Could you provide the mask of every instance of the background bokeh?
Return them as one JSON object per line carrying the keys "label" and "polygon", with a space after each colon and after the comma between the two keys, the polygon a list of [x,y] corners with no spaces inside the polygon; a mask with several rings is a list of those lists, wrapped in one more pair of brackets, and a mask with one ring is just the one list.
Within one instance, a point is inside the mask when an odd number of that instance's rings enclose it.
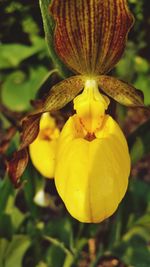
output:
{"label": "background bokeh", "polygon": [[[54,181],[43,178],[34,168],[30,162],[22,178],[22,187],[15,190],[6,173],[6,161],[18,147],[20,120],[24,115],[32,109],[30,101],[43,96],[52,85],[69,74],[65,68],[61,67],[64,71],[58,73],[56,66],[50,57],[44,37],[43,24],[38,0],[28,1],[10,0],[0,0],[1,15],[0,32],[0,267],[67,267],[71,266],[88,267],[118,267],[130,266],[137,267],[150,267],[150,114],[148,109],[127,109],[117,104],[116,117],[125,133],[129,144],[132,162],[132,169],[128,191],[117,212],[109,219],[99,224],[86,224],[80,223],[69,216],[55,189]],[[130,7],[135,17],[135,25],[130,33],[126,50],[122,59],[113,71],[113,75],[133,84],[144,93],[146,106],[150,105],[150,0],[129,0]],[[65,109],[54,115],[59,117],[61,122],[66,120],[72,108],[70,103]]]}

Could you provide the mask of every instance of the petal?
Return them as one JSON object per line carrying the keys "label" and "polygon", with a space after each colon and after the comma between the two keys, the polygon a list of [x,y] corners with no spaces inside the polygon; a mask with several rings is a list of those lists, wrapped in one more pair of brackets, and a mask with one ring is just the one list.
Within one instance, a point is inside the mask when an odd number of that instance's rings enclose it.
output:
{"label": "petal", "polygon": [[[57,189],[68,210],[72,216],[82,222],[92,222],[97,223],[107,218],[113,214],[117,208],[125,193],[127,188],[130,169],[130,159],[126,141],[119,127],[114,120],[110,116],[105,125],[107,132],[107,136],[97,138],[90,142],[81,137],[76,137],[77,130],[74,124],[77,115],[73,115],[67,122],[60,135],[57,158],[56,162],[55,181]],[[113,128],[113,123],[115,124]]]}
{"label": "petal", "polygon": [[39,125],[40,121],[41,113],[37,114],[31,115],[25,117],[22,122],[22,132],[21,145],[21,149],[25,148],[34,141],[37,136],[39,132]]}
{"label": "petal", "polygon": [[53,118],[47,113],[46,113],[42,115],[40,122],[40,131],[36,139],[35,140],[29,147],[30,156],[33,164],[38,171],[44,176],[48,178],[53,178],[54,176],[55,158],[59,134],[59,130],[56,125],[54,118]]}
{"label": "petal", "polygon": [[33,164],[34,166],[41,174],[42,175],[47,178],[53,178],[54,176],[55,158],[56,151],[57,147],[57,140],[54,140],[50,142],[45,140],[40,140],[38,137],[29,147],[30,156]]}
{"label": "petal", "polygon": [[[13,159],[8,163],[10,171],[9,172],[10,177],[15,183],[19,182],[19,180],[25,169],[27,165],[28,160],[27,153],[27,147],[35,140],[38,135],[39,131],[39,127],[41,115],[46,112],[57,110],[63,107],[75,97],[83,88],[85,81],[84,82],[84,77],[80,76],[75,76],[70,78],[69,78],[59,83],[52,87],[50,91],[45,100],[40,104],[41,108],[28,116],[25,117],[22,124],[22,135],[20,149],[13,155]],[[23,160],[23,156],[24,158],[24,164],[22,164]],[[14,170],[15,167],[15,172]]]}
{"label": "petal", "polygon": [[12,182],[16,188],[20,186],[21,185],[20,181],[20,177],[21,177],[28,163],[28,154],[27,149],[20,149],[19,151],[15,152],[11,160],[9,161],[8,162],[8,171],[10,178]]}
{"label": "petal", "polygon": [[122,104],[129,107],[144,107],[143,97],[142,93],[138,90],[137,90],[131,85],[123,81],[117,79],[113,77],[103,75],[98,77],[97,80],[98,83],[100,88],[108,95],[121,104]]}
{"label": "petal", "polygon": [[77,0],[68,0],[64,1],[60,0],[53,0],[50,9],[53,16],[56,21],[55,40],[55,47],[58,54],[65,64],[66,64],[77,73],[90,73],[103,74],[109,71],[119,60],[124,50],[127,35],[133,23],[133,17],[128,8],[126,0]]}
{"label": "petal", "polygon": [[54,111],[62,108],[68,103],[83,89],[85,81],[84,82],[84,77],[80,76],[74,76],[64,80],[57,84],[52,87],[43,104],[43,108],[42,111],[45,112]]}
{"label": "petal", "polygon": [[34,141],[38,134],[39,130],[39,124],[41,116],[44,113],[58,110],[62,108],[74,98],[83,88],[85,81],[84,82],[84,77],[80,76],[73,76],[73,77],[66,79],[55,85],[51,88],[49,92],[46,96],[45,99],[41,100],[40,106],[42,106],[40,108],[24,118],[23,122],[23,126],[22,141],[21,148],[22,148],[26,147]]}
{"label": "petal", "polygon": [[95,132],[96,130],[100,128],[103,121],[104,114],[108,107],[110,101],[109,101],[108,97],[105,96],[100,93],[97,82],[94,80],[87,80],[85,84],[85,86],[83,92],[77,96],[74,100],[74,108],[85,130],[86,131],[90,134]]}
{"label": "petal", "polygon": [[25,170],[27,166],[29,157],[28,156],[28,152],[27,148],[30,143],[32,143],[37,136],[39,131],[39,127],[40,117],[42,115],[37,114],[36,115],[32,115],[24,118],[23,122],[22,123],[22,132],[20,149],[13,154],[12,159],[8,161],[8,172],[11,180],[15,187],[19,187],[21,185],[20,180],[20,178]]}

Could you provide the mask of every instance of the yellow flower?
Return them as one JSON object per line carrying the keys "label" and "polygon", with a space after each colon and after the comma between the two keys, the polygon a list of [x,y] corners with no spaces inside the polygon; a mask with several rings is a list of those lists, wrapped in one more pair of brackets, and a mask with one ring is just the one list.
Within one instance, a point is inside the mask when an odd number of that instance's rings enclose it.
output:
{"label": "yellow flower", "polygon": [[69,118],[60,135],[55,172],[55,181],[57,189],[67,208],[71,215],[82,222],[99,222],[105,219],[114,213],[125,193],[127,188],[130,169],[130,159],[126,140],[122,132],[117,123],[113,120],[111,116],[104,114],[109,102],[108,98],[100,93],[95,80],[87,80],[83,93],[74,99],[74,104],[77,114]]}
{"label": "yellow flower", "polygon": [[[142,106],[143,102],[137,91],[134,87],[124,82],[112,77],[106,75],[114,66],[119,60],[124,50],[128,32],[133,24],[133,17],[128,8],[126,0],[110,0],[70,1],[53,0],[50,7],[51,13],[56,21],[56,25],[54,38],[55,48],[57,53],[65,64],[78,74],[63,81],[57,84],[52,88],[43,104],[42,112],[59,109],[70,101],[74,99],[74,107],[77,113],[67,121],[60,135],[57,151],[55,171],[54,175],[57,189],[68,210],[73,217],[83,222],[99,222],[113,214],[124,195],[127,188],[130,169],[130,159],[127,144],[124,135],[117,124],[106,112],[109,102],[108,97],[101,94],[99,89],[103,90],[106,94],[122,104],[129,106]],[[83,90],[82,94],[78,96],[77,95]]]}
{"label": "yellow flower", "polygon": [[40,173],[44,176],[48,178],[53,178],[54,176],[55,157],[56,153],[57,146],[57,142],[59,135],[59,130],[56,126],[55,120],[48,114],[50,113],[46,113],[44,114],[43,114],[41,119],[40,122],[40,131],[37,137],[33,143],[29,146],[30,156],[33,164]]}
{"label": "yellow flower", "polygon": [[[40,139],[40,135],[30,148],[31,157],[35,166],[46,176],[52,176],[54,168],[54,175],[57,189],[68,210],[73,217],[83,222],[99,222],[113,214],[124,195],[127,188],[130,169],[130,159],[127,144],[124,136],[118,125],[106,112],[109,102],[108,95],[123,105],[134,107],[139,106],[143,106],[143,100],[138,91],[131,85],[106,74],[117,64],[123,53],[125,46],[128,33],[132,26],[134,19],[128,8],[126,0],[64,0],[52,0],[50,7],[50,11],[56,23],[54,38],[55,50],[62,61],[73,71],[78,74],[62,81],[51,88],[46,99],[43,99],[42,108],[32,115],[29,116],[24,124],[23,140],[22,151],[18,152],[25,158],[23,168],[20,160],[21,172],[26,163],[26,157],[25,150],[27,145],[33,141],[38,131],[39,118],[42,113],[57,110],[63,107],[69,102],[74,99],[74,107],[77,113],[67,121],[60,135],[57,148],[56,159],[56,165],[50,169],[55,163],[50,160],[53,153],[49,152],[52,142]],[[28,134],[32,124],[32,130],[28,136]],[[102,90],[107,96],[100,93]],[[13,181],[18,176],[18,171]],[[82,94],[78,95],[82,90]]]}

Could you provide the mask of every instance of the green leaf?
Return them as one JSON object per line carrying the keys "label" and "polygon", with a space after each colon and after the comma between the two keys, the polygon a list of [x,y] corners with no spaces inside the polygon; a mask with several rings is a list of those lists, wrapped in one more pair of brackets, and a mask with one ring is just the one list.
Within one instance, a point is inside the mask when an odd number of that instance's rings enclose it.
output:
{"label": "green leaf", "polygon": [[[148,227],[150,230],[150,212],[146,214],[140,218],[139,217],[139,221],[138,219],[135,224],[138,225],[145,227]],[[150,237],[150,233],[149,231],[149,235]]]}
{"label": "green leaf", "polygon": [[[144,146],[142,138],[141,138],[137,136],[135,140],[134,144],[130,152],[131,160],[134,165],[136,162],[137,162],[143,157],[144,153]],[[137,152],[138,150],[138,154]]]}
{"label": "green leaf", "polygon": [[137,56],[134,58],[135,64],[135,69],[139,74],[143,73],[147,73],[148,72],[150,67],[149,64],[147,60],[139,56]]}
{"label": "green leaf", "polygon": [[112,252],[115,256],[119,257],[122,261],[128,265],[132,265],[137,267],[144,266],[146,267],[150,265],[150,251],[148,245],[150,238],[150,224],[149,226],[150,220],[150,213],[149,213],[136,220],[128,230],[120,239],[116,244],[115,242],[112,248]]}
{"label": "green leaf", "polygon": [[[130,82],[132,81],[134,74],[134,60],[136,52],[134,43],[130,41],[128,41],[126,50],[125,51],[124,55],[117,65],[116,66],[116,70],[117,76],[122,78],[124,80]],[[130,72],[129,70],[130,68]]]}
{"label": "green leaf", "polygon": [[45,49],[44,44],[44,40],[40,39],[40,42],[36,43],[38,44],[33,46],[28,46],[20,44],[0,44],[0,69],[14,68],[18,66],[22,61],[32,56],[42,50]]}
{"label": "green leaf", "polygon": [[49,267],[53,267],[57,266],[58,267],[62,267],[63,265],[63,263],[65,259],[65,254],[62,249],[54,245],[50,245],[52,246],[47,250],[46,257],[47,262]]}
{"label": "green leaf", "polygon": [[12,224],[11,222],[11,218],[10,216],[6,214],[2,214],[0,217],[0,237],[10,239],[12,238],[13,230]]}
{"label": "green leaf", "polygon": [[148,242],[145,241],[140,235],[137,230],[136,234],[135,231],[132,236],[131,236],[129,240],[123,240],[121,244],[119,244],[119,246],[115,248],[114,249],[112,252],[114,255],[114,256],[118,257],[126,264],[131,266],[139,267],[143,266],[146,267],[150,266],[150,252],[148,246]]}
{"label": "green leaf", "polygon": [[[137,78],[134,84],[138,89],[139,87],[141,91],[142,91],[144,95],[145,105],[150,105],[150,89],[149,91],[150,87],[150,78],[148,74],[144,74],[140,73]],[[150,71],[150,68],[149,69]]]}
{"label": "green leaf", "polygon": [[65,254],[71,256],[69,257],[73,256],[72,252],[67,248],[65,247],[64,243],[59,240],[56,239],[49,236],[44,236],[44,239],[48,241],[54,245],[55,246],[61,249]]}
{"label": "green leaf", "polygon": [[48,265],[44,262],[39,262],[37,266],[35,267],[48,267]]}
{"label": "green leaf", "polygon": [[148,208],[150,197],[149,184],[144,181],[136,179],[133,179],[131,184],[130,182],[130,193],[132,196],[133,201],[134,201],[132,205],[138,212],[140,215],[140,212],[145,214],[145,212]]}
{"label": "green leaf", "polygon": [[6,266],[9,267],[17,266],[18,267],[22,267],[22,263],[23,257],[25,253],[31,242],[27,236],[21,235],[14,235],[12,241],[8,242],[8,245],[6,251],[5,249],[5,254],[3,256],[4,267]]}
{"label": "green leaf", "polygon": [[72,247],[73,230],[72,227],[70,220],[67,219],[69,218],[64,217],[66,218],[61,218],[58,220],[54,220],[48,223],[45,228],[45,235],[48,237],[53,238],[60,241],[62,243],[68,248]]}
{"label": "green leaf", "polygon": [[35,170],[31,164],[28,164],[28,166],[25,171],[22,178],[23,181],[26,181],[24,185],[24,191],[25,201],[29,211],[30,211],[31,215],[33,218],[37,218],[39,213],[39,209],[38,208],[34,202],[34,197],[36,189],[37,180],[39,179],[39,175]]}
{"label": "green leaf", "polygon": [[15,197],[14,195],[10,195],[8,199],[6,208],[5,209],[5,213],[10,216],[12,224],[14,229],[17,230],[18,228],[22,223],[26,216],[26,215],[21,212],[15,205]]}
{"label": "green leaf", "polygon": [[128,137],[128,143],[130,150],[131,155],[131,159],[132,159],[134,164],[144,156],[146,156],[150,151],[150,144],[149,140],[150,132],[150,119],[143,124]]}
{"label": "green leaf", "polygon": [[2,101],[4,105],[12,110],[17,111],[24,111],[29,109],[30,107],[30,100],[35,98],[37,92],[41,84],[47,73],[47,72],[46,68],[40,66],[34,69],[30,69],[29,75],[27,75],[23,72],[21,71],[16,71],[10,74],[7,78],[2,87]]}
{"label": "green leaf", "polygon": [[50,15],[49,10],[49,6],[51,1],[49,0],[39,0],[41,11],[43,22],[43,23],[45,34],[46,39],[50,56],[54,64],[54,66],[59,72],[61,76],[65,78],[69,76],[71,73],[68,69],[62,62],[57,55],[55,51],[54,44],[54,29],[55,27],[54,22],[51,16]]}
{"label": "green leaf", "polygon": [[1,267],[5,267],[5,266],[4,263],[5,265],[5,260],[4,256],[8,246],[9,241],[7,239],[1,238],[0,241],[0,265]]}
{"label": "green leaf", "polygon": [[9,197],[13,192],[14,189],[13,188],[12,184],[8,178],[7,176],[5,179],[0,181],[0,194],[1,198],[0,205],[0,213],[1,215],[4,211],[7,205],[7,202]]}

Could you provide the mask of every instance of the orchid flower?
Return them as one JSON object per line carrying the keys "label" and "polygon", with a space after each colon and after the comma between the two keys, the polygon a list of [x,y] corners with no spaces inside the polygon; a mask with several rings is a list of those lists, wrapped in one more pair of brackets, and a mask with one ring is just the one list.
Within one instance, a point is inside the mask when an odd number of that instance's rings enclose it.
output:
{"label": "orchid flower", "polygon": [[57,145],[60,132],[53,117],[51,117],[49,113],[44,113],[41,118],[40,123],[40,130],[38,135],[34,142],[29,146],[30,155],[33,164],[38,171],[45,177],[49,178],[53,178],[54,176],[55,156],[55,152],[57,148]]}
{"label": "orchid flower", "polygon": [[[56,151],[56,159],[54,169],[54,175],[56,187],[67,209],[72,216],[82,222],[100,222],[113,214],[124,196],[127,189],[130,170],[130,158],[126,139],[119,126],[111,116],[106,113],[108,107],[110,102],[109,97],[110,97],[122,104],[130,107],[143,106],[143,101],[141,96],[137,90],[131,85],[115,78],[106,75],[118,62],[124,51],[128,33],[133,24],[134,19],[128,8],[126,0],[52,0],[50,7],[50,11],[56,23],[54,39],[55,50],[60,58],[75,74],[52,87],[47,97],[39,114],[60,109],[73,99],[74,103],[75,115],[71,116],[65,124],[60,134]],[[31,123],[32,127],[37,133],[39,118],[35,116],[35,123]],[[48,155],[46,160],[51,164]],[[34,138],[37,134],[33,134]]]}

